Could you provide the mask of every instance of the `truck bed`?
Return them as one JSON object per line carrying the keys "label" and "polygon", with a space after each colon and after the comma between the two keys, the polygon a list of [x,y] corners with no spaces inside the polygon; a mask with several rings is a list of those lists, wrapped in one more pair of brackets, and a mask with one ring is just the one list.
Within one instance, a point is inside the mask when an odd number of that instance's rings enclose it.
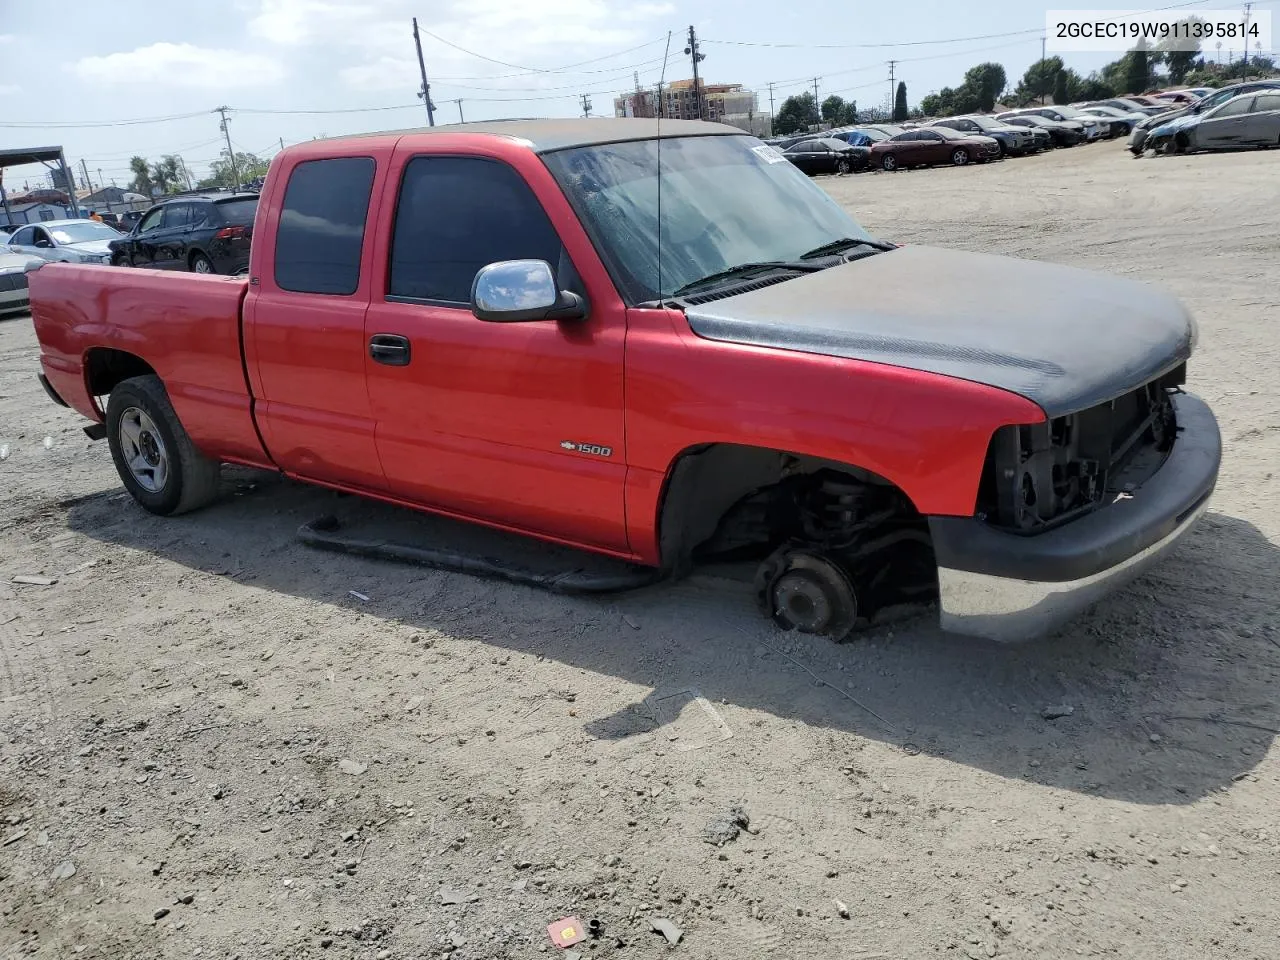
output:
{"label": "truck bed", "polygon": [[255,429],[241,351],[241,308],[248,287],[246,278],[98,266],[50,263],[29,274],[33,322],[42,346],[42,368],[52,387],[72,408],[98,422],[105,418],[95,390],[96,373],[111,350],[140,359],[163,380],[173,406],[196,446],[209,456],[259,465],[270,464]]}

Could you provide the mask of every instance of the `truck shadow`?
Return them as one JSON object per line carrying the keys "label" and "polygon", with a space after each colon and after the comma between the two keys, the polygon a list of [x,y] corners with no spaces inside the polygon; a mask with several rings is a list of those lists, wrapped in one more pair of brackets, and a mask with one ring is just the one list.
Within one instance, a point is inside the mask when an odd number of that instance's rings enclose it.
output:
{"label": "truck shadow", "polygon": [[353,588],[372,597],[361,612],[545,658],[653,689],[651,696],[604,716],[583,717],[585,735],[614,740],[651,731],[658,691],[695,687],[706,697],[841,734],[853,734],[1043,786],[1145,804],[1188,804],[1251,774],[1280,730],[1275,680],[1280,674],[1280,633],[1273,622],[1280,605],[1280,550],[1247,521],[1211,512],[1166,562],[1051,639],[1009,647],[943,635],[929,611],[876,628],[846,644],[779,632],[756,613],[749,584],[703,574],[627,594],[591,598],[567,597],[457,574],[316,551],[295,541],[297,527],[323,514],[336,513],[359,536],[380,536],[560,567],[588,565],[591,558],[518,538],[237,470],[229,482],[237,494],[198,514],[167,520],[151,517],[112,489],[68,504],[69,528],[99,541],[144,551],[196,570],[231,574],[238,582],[339,607]]}

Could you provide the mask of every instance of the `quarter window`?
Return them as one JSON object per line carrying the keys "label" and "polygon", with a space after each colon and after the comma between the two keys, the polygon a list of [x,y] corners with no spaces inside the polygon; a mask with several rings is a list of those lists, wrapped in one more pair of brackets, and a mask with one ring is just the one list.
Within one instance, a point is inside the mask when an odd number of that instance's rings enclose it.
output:
{"label": "quarter window", "polygon": [[518,258],[548,261],[562,285],[571,286],[565,273],[571,273],[560,240],[540,203],[520,174],[504,163],[480,158],[442,157],[416,157],[405,166],[397,208],[390,264],[389,296],[457,304],[469,304],[473,280],[480,269],[489,264]]}
{"label": "quarter window", "polygon": [[294,292],[347,296],[353,294],[359,285],[362,248],[375,170],[375,160],[364,157],[348,157],[303,162],[294,167],[287,186],[276,237],[275,258],[275,281],[282,289]]}

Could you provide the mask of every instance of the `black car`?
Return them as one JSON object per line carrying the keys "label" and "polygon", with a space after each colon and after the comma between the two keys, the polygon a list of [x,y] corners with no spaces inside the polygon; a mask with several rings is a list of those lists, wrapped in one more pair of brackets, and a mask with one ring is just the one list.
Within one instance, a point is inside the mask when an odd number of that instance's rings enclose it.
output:
{"label": "black car", "polygon": [[1073,122],[1058,122],[1036,115],[1005,115],[1000,122],[1018,126],[1045,130],[1051,138],[1053,146],[1063,147],[1074,146],[1084,140],[1083,127]]}
{"label": "black car", "polygon": [[259,197],[255,194],[235,194],[221,197],[183,197],[163,202],[148,210],[126,236],[109,243],[113,265],[161,269],[172,269],[210,274],[239,274],[247,271],[254,219]]}
{"label": "black car", "polygon": [[830,137],[824,137],[800,141],[785,150],[784,156],[802,171],[809,175],[824,173],[844,174],[867,169],[869,164],[870,149],[864,146],[854,146],[842,140]]}

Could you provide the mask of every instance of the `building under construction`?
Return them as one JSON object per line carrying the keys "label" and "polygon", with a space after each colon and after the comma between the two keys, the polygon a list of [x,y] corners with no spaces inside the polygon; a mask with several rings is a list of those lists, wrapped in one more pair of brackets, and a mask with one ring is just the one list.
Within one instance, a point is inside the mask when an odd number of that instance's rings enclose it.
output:
{"label": "building under construction", "polygon": [[614,98],[615,117],[628,117],[678,119],[700,119],[732,125],[758,136],[768,136],[771,131],[771,116],[758,110],[758,95],[739,84],[714,84],[699,81],[695,89],[695,80],[687,79],[648,89],[639,88]]}

